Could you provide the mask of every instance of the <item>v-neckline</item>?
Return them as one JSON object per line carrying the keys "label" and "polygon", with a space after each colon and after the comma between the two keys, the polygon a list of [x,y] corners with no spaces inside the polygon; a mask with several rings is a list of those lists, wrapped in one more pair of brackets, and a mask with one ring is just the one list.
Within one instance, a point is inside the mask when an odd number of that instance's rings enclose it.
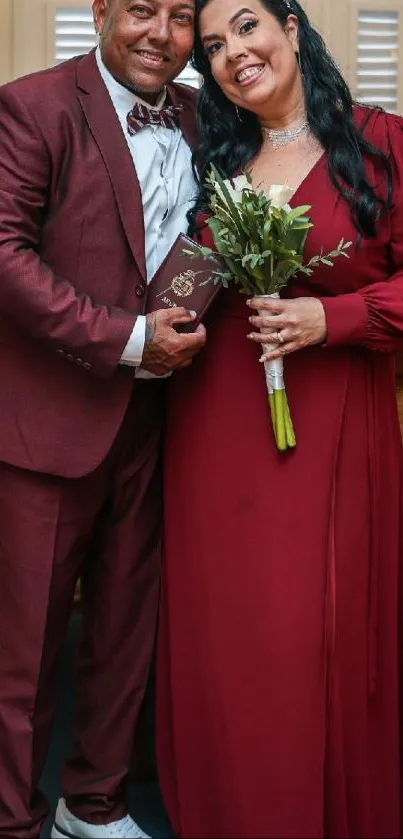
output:
{"label": "v-neckline", "polygon": [[325,160],[326,153],[324,149],[321,154],[309,170],[305,176],[295,190],[289,200],[289,205],[294,204],[296,197],[305,184],[316,171],[319,167],[320,164]]}

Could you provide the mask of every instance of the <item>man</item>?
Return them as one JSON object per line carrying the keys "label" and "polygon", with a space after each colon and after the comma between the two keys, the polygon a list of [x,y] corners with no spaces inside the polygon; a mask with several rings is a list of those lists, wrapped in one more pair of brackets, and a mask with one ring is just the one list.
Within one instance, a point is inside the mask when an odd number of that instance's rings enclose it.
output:
{"label": "man", "polygon": [[195,139],[194,90],[171,83],[187,63],[193,42],[194,0],[93,0],[94,21],[101,40],[97,51],[4,86],[0,93],[0,577],[0,837],[39,837],[47,806],[37,788],[51,736],[55,668],[68,620],[77,577],[83,578],[83,634],[79,654],[75,756],[64,769],[63,786],[52,837],[140,837],[145,835],[128,814],[124,786],[129,767],[135,726],[146,683],[154,635],[158,593],[160,533],[160,487],[158,469],[163,381],[142,381],[188,365],[206,340],[203,327],[191,335],[178,335],[173,325],[193,318],[184,308],[143,316],[147,283],[180,231],[186,229],[186,212],[194,192],[190,147]]}

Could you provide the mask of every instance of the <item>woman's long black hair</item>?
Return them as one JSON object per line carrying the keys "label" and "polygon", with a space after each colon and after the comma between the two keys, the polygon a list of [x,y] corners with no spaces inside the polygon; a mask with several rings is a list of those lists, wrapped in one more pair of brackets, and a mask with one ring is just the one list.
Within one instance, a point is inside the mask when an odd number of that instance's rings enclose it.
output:
{"label": "woman's long black hair", "polygon": [[[327,153],[329,175],[333,184],[350,206],[353,221],[360,234],[375,238],[377,220],[389,205],[392,185],[392,173],[388,157],[365,139],[362,133],[366,120],[359,126],[355,125],[353,115],[353,100],[347,85],[327,50],[322,38],[311,25],[306,14],[296,0],[260,0],[263,7],[277,19],[284,29],[289,15],[296,15],[299,23],[299,59],[304,82],[307,116],[311,130]],[[197,212],[208,211],[208,194],[203,186],[206,172],[212,162],[228,178],[241,169],[257,154],[262,142],[262,133],[257,117],[249,111],[239,108],[240,121],[234,105],[226,97],[214,80],[199,34],[199,16],[210,0],[196,0],[196,32],[192,63],[204,80],[198,107],[200,143],[192,159],[200,181],[200,190],[196,205],[189,214],[190,228],[194,231]],[[386,177],[387,188],[378,193],[367,177],[365,169],[365,156],[372,158],[379,173]]]}

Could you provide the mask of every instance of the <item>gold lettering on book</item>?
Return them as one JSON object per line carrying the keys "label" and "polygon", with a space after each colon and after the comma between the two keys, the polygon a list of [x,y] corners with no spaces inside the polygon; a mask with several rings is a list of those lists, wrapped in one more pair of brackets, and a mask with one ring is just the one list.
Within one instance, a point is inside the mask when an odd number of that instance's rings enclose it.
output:
{"label": "gold lettering on book", "polygon": [[[174,302],[169,298],[165,295],[161,298],[164,304],[169,307],[176,307],[176,303]],[[158,297],[161,297],[161,295],[158,295]]]}

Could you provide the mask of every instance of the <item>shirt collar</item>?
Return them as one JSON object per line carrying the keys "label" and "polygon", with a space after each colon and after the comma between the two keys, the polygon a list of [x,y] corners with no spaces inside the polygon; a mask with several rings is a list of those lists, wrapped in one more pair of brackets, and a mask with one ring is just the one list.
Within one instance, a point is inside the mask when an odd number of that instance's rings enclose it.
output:
{"label": "shirt collar", "polygon": [[127,88],[116,80],[109,71],[103,62],[99,45],[98,45],[95,53],[97,65],[101,76],[113,101],[118,108],[126,111],[130,111],[136,103],[140,103],[146,107],[155,110],[159,110],[164,106],[167,96],[166,88],[162,91],[156,103],[152,106],[132,91]]}

